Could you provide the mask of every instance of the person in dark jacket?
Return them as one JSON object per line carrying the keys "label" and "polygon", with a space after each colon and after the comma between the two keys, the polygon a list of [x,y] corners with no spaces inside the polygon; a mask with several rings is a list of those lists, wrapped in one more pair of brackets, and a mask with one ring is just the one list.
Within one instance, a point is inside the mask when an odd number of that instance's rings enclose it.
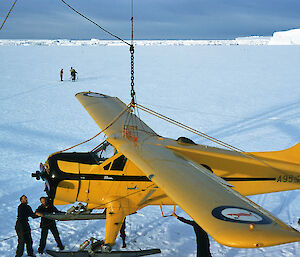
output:
{"label": "person in dark jacket", "polygon": [[70,71],[73,83],[75,81],[77,72],[76,71],[75,69],[71,67]]}
{"label": "person in dark jacket", "polygon": [[197,247],[197,257],[211,257],[210,248],[209,250],[210,246],[209,239],[207,234],[196,222],[192,220],[188,220],[178,216],[177,216],[174,211],[172,215],[182,222],[190,225],[193,226],[196,235]]}
{"label": "person in dark jacket", "polygon": [[60,72],[60,78],[62,82],[63,80],[63,69],[61,69]]}
{"label": "person in dark jacket", "polygon": [[41,222],[40,221],[41,234],[40,245],[39,243],[38,253],[42,254],[44,251],[49,230],[51,231],[58,246],[60,250],[64,250],[64,247],[61,241],[58,230],[57,229],[55,220],[51,220],[44,217],[43,216],[45,214],[60,213],[56,207],[49,203],[47,201],[46,197],[41,197],[40,199],[41,205],[37,208],[36,213],[40,213],[42,215]]}
{"label": "person in dark jacket", "polygon": [[23,254],[24,250],[24,246],[26,243],[26,248],[28,256],[35,256],[33,253],[33,249],[32,247],[33,243],[31,235],[31,229],[28,220],[29,217],[34,218],[38,218],[40,215],[40,213],[33,213],[32,208],[28,205],[28,201],[27,196],[23,195],[19,198],[21,203],[18,207],[18,211],[16,224],[15,228],[18,238],[18,243],[16,253],[16,257],[21,257]]}

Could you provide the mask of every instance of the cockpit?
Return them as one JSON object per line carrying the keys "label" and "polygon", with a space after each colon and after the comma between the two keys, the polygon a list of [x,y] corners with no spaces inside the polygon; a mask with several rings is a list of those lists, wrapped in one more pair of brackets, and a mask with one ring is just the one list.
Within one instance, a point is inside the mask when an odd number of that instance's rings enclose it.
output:
{"label": "cockpit", "polygon": [[[75,189],[76,182],[72,181],[81,181],[98,178],[93,172],[95,168],[95,165],[99,166],[99,171],[113,170],[123,170],[127,160],[125,156],[118,154],[117,150],[109,142],[105,141],[90,152],[61,152],[50,155],[44,166],[42,163],[39,171],[32,174],[32,176],[45,181],[47,186],[45,190],[50,198],[50,199],[54,199],[57,188],[62,181],[68,181],[60,185],[64,185],[67,183],[71,185],[71,183]],[[106,160],[117,155],[117,156],[110,161]],[[103,176],[100,171],[99,178]]]}

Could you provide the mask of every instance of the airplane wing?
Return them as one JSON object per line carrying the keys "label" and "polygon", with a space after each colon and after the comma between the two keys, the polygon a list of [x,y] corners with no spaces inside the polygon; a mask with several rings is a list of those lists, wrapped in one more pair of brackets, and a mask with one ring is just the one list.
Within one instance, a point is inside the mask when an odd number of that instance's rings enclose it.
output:
{"label": "airplane wing", "polygon": [[[133,162],[157,185],[204,229],[209,234],[218,242],[231,247],[250,248],[269,246],[292,242],[300,241],[300,233],[282,222],[260,207],[228,186],[217,178],[206,169],[167,147],[175,140],[160,137],[144,123],[131,113],[126,110],[105,132],[108,137],[108,141]],[[85,92],[75,95],[102,129],[107,127],[113,119],[121,113],[125,106],[119,99],[89,92]],[[128,120],[132,121],[132,126],[126,126]],[[127,129],[124,134],[124,125]]]}

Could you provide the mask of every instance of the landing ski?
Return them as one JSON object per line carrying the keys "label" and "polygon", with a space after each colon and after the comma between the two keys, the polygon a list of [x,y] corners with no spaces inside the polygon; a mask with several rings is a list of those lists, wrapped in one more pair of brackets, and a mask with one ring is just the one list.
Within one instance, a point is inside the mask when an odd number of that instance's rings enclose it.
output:
{"label": "landing ski", "polygon": [[[97,252],[95,252],[92,256],[95,257],[135,257],[152,255],[161,253],[161,249],[148,249],[150,250],[132,251],[113,251],[109,253]],[[88,252],[89,251],[78,251],[74,252],[70,251],[59,252],[50,250],[45,251],[50,255],[56,257],[91,257]]]}
{"label": "landing ski", "polygon": [[64,214],[58,213],[54,214],[45,214],[44,217],[48,219],[55,220],[63,221],[76,220],[87,220],[102,219],[106,219],[106,214],[104,213],[93,213],[87,214],[83,213],[77,214],[72,214],[74,213],[69,214],[63,213]]}

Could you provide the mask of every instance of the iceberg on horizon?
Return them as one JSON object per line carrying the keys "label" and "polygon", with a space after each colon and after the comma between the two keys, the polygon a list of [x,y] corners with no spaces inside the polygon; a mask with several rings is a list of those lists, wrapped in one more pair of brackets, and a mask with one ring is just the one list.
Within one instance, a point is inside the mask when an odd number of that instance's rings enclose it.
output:
{"label": "iceberg on horizon", "polygon": [[293,29],[291,30],[274,32],[269,42],[269,45],[300,45],[300,29]]}

